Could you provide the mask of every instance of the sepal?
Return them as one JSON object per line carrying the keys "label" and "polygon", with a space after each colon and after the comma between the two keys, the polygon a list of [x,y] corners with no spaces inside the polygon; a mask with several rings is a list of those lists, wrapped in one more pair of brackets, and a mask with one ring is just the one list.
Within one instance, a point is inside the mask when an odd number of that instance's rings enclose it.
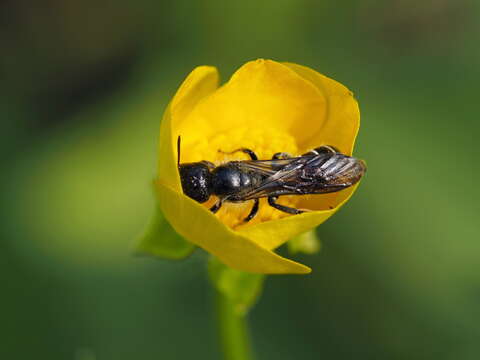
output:
{"label": "sepal", "polygon": [[287,246],[290,253],[293,254],[301,253],[308,254],[314,254],[319,252],[321,248],[321,244],[316,233],[315,228],[313,230],[303,233],[293,238],[287,242]]}
{"label": "sepal", "polygon": [[136,245],[135,254],[140,255],[147,255],[174,260],[180,260],[189,256],[194,250],[196,246],[183,238],[176,232],[164,217],[158,205],[157,205],[149,225],[147,227],[144,234],[140,237]]}

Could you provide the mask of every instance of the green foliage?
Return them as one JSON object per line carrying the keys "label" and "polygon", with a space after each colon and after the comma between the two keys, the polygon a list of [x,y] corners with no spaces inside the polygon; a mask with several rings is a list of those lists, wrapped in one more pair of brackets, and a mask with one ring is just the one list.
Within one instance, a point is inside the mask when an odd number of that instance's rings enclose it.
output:
{"label": "green foliage", "polygon": [[177,260],[185,258],[191,254],[195,248],[195,245],[187,241],[182,236],[178,235],[161,213],[161,211],[157,206],[152,219],[144,234],[139,240],[135,253],[142,255],[151,255],[163,258]]}
{"label": "green foliage", "polygon": [[231,302],[234,310],[237,315],[245,315],[255,303],[259,297],[262,291],[265,278],[265,274],[257,274],[249,273],[233,269],[223,264],[216,258],[212,256],[210,259],[208,266],[209,277],[214,287],[218,291]]}
{"label": "green foliage", "polygon": [[[321,227],[322,253],[307,260],[316,271],[306,277],[273,277],[268,296],[262,298],[262,313],[252,325],[258,359],[380,359],[443,360],[479,358],[480,252],[478,210],[480,166],[475,166],[480,128],[478,113],[480,2],[467,0],[432,2],[394,1],[292,1],[240,2],[139,1],[134,2],[134,11],[124,12],[126,2],[103,2],[94,13],[89,2],[52,1],[43,7],[32,1],[7,1],[13,26],[3,27],[1,66],[0,135],[2,147],[0,277],[3,286],[0,303],[2,324],[0,359],[73,359],[79,348],[89,347],[98,359],[221,359],[215,351],[211,310],[194,255],[175,266],[159,261],[154,264],[125,254],[152,207],[152,189],[147,185],[156,173],[159,118],[167,102],[187,73],[200,63],[219,66],[223,82],[243,62],[260,57],[301,63],[315,68],[349,86],[359,101],[362,123],[354,155],[368,160],[369,170],[352,200]],[[105,28],[105,13],[111,21]],[[53,13],[62,21],[51,21]]]}
{"label": "green foliage", "polygon": [[319,252],[321,248],[321,244],[317,236],[315,229],[310,231],[309,231],[299,235],[287,242],[288,249],[291,254],[303,253],[308,254],[314,254]]}

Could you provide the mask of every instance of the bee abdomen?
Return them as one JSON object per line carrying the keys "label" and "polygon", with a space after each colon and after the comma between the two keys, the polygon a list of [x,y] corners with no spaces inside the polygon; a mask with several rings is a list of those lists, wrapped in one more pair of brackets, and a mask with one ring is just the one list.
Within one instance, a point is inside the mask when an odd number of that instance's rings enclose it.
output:
{"label": "bee abdomen", "polygon": [[364,162],[356,158],[347,156],[342,154],[337,153],[334,154],[317,169],[317,176],[323,181],[328,184],[344,184],[348,186],[355,184],[362,177],[366,170],[366,166]]}

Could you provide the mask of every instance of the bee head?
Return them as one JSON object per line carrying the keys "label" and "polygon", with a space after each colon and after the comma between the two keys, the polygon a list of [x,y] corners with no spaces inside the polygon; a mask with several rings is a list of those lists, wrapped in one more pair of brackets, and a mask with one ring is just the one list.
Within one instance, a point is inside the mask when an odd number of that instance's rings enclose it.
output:
{"label": "bee head", "polygon": [[202,162],[179,164],[179,169],[182,187],[184,194],[200,203],[206,202],[210,198],[211,190],[210,192],[211,184],[211,175],[209,166],[205,163]]}

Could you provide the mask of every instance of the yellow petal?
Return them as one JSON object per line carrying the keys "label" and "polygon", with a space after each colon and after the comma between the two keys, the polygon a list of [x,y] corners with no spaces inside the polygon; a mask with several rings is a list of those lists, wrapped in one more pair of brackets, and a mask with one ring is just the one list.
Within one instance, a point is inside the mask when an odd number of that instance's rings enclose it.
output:
{"label": "yellow petal", "polygon": [[[178,124],[178,131],[186,136],[189,140],[184,144],[188,148],[191,143],[202,142],[223,133],[229,133],[233,130],[263,131],[267,137],[270,132],[279,132],[291,135],[298,144],[311,140],[312,134],[318,134],[326,117],[326,99],[311,82],[304,79],[291,69],[283,64],[268,60],[256,60],[243,65],[231,78],[227,83],[205,99],[193,110],[183,124]],[[281,148],[275,151],[286,151]]]}
{"label": "yellow petal", "polygon": [[326,98],[326,116],[320,128],[311,130],[316,132],[310,141],[304,144],[305,148],[301,150],[307,150],[319,146],[317,138],[323,142],[319,145],[332,145],[336,147],[343,153],[347,155],[352,155],[353,148],[360,123],[360,115],[357,101],[355,100],[351,91],[343,85],[307,67],[291,63],[284,64],[294,71],[303,78],[315,85],[321,95]]}
{"label": "yellow petal", "polygon": [[306,273],[311,270],[305,266],[279,256],[271,251],[291,238],[319,225],[333,214],[354,193],[355,187],[333,194],[309,196],[282,196],[279,202],[286,205],[316,210],[302,215],[290,216],[266,206],[261,206],[259,213],[249,224],[238,227],[249,206],[239,207],[235,204],[225,204],[215,216],[207,209],[208,204],[202,205],[183,195],[179,179],[177,166],[176,141],[178,135],[182,135],[181,162],[206,160],[219,162],[233,160],[218,151],[230,151],[243,147],[252,148],[263,160],[271,157],[274,152],[285,151],[297,155],[324,144],[333,145],[346,154],[351,154],[359,123],[358,106],[350,91],[342,85],[310,69],[294,64],[283,64],[267,60],[257,60],[243,65],[226,84],[217,90],[218,74],[214,68],[202,67],[192,72],[176,94],[165,114],[161,129],[158,194],[163,214],[179,234],[218,257],[223,262],[234,269],[259,273]]}
{"label": "yellow petal", "polygon": [[[319,73],[312,69],[304,66],[292,63],[283,63],[302,77],[316,86],[320,93],[324,95],[327,100],[327,115],[324,123],[318,133],[314,134],[311,141],[304,144],[303,152],[319,145],[317,139],[321,139],[321,144],[333,145],[343,153],[351,156],[360,124],[360,114],[358,104],[350,90],[340,83]],[[348,200],[358,186],[355,186],[344,190],[340,192],[322,195],[314,195],[302,197],[299,202],[298,206],[304,208],[315,210],[325,210],[336,207]]]}
{"label": "yellow petal", "polygon": [[215,91],[218,86],[219,76],[216,68],[207,66],[200,66],[193,70],[184,81],[175,95],[164,114],[160,131],[159,158],[159,179],[177,191],[182,191],[179,178],[177,164],[176,142],[178,134],[172,131],[172,123],[181,123],[195,107],[197,103],[209,94]]}
{"label": "yellow petal", "polygon": [[299,199],[298,203],[298,207],[313,210],[318,210],[322,211],[327,210],[336,210],[344,204],[353,194],[357,188],[359,184],[358,183],[355,185],[338,192],[331,193],[319,195],[309,195],[303,196]]}
{"label": "yellow petal", "polygon": [[224,263],[232,268],[248,272],[278,274],[284,273],[305,274],[311,272],[310,268],[280,256],[260,246],[246,237],[233,231],[223,224],[209,211],[193,200],[161,183],[157,183],[157,191],[161,208],[166,218],[178,233],[187,239],[216,256]]}
{"label": "yellow petal", "polygon": [[[355,185],[346,195],[338,205],[332,209],[321,211],[313,211],[272,221],[265,222],[240,229],[238,233],[250,239],[263,247],[270,249],[274,249],[294,237],[311,229],[316,227],[325,221],[331,216],[346,202],[353,193],[356,187]],[[322,195],[317,195],[317,199],[320,199]]]}

